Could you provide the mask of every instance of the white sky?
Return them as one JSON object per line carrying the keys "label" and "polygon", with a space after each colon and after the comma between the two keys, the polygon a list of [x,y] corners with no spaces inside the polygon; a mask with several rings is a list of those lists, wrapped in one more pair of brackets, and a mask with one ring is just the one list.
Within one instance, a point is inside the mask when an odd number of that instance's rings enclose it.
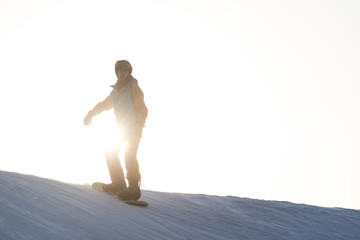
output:
{"label": "white sky", "polygon": [[81,123],[86,112],[110,93],[109,85],[115,83],[114,64],[117,59],[128,59],[144,92],[149,115],[139,153],[144,189],[161,191],[202,193],[288,201],[326,206],[348,207],[360,209],[360,111],[359,107],[360,75],[360,3],[356,1],[179,1],[33,1],[9,0],[0,2],[0,106],[2,110],[0,125],[1,136],[0,169],[27,173],[71,182],[84,183],[109,180],[103,153],[114,125],[111,111],[95,118],[93,127],[85,128]]}

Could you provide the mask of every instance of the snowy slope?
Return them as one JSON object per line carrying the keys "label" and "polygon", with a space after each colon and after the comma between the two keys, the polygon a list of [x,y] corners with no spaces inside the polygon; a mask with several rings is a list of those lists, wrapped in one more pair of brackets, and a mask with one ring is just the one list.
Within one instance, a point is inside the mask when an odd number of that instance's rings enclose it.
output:
{"label": "snowy slope", "polygon": [[325,208],[281,202],[257,200],[233,197],[223,197],[199,195],[164,193],[144,191],[142,199],[150,203],[149,208],[140,208],[124,204],[108,195],[94,190],[89,186],[73,185],[42,178],[0,171],[0,240],[12,239],[16,240],[29,239],[39,240],[58,239],[86,240],[93,239],[200,239],[286,239],[360,239],[360,211],[335,208]]}

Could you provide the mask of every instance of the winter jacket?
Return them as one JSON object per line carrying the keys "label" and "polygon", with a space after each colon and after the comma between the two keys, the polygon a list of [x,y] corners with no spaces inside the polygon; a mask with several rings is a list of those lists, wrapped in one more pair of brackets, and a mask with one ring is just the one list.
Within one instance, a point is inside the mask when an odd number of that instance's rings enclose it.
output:
{"label": "winter jacket", "polygon": [[91,111],[93,115],[99,114],[103,111],[109,110],[113,108],[117,122],[120,127],[130,127],[135,125],[144,126],[148,114],[148,110],[145,104],[144,99],[144,95],[138,84],[137,80],[134,78],[132,78],[129,83],[124,86],[120,88],[116,88],[116,85],[112,86],[114,87],[110,95],[96,105]]}

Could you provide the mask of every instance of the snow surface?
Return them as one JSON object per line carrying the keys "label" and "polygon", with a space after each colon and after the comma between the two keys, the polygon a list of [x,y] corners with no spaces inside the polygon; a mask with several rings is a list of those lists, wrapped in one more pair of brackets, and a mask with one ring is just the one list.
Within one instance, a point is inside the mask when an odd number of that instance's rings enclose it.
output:
{"label": "snow surface", "polygon": [[12,239],[17,240],[28,239],[41,240],[58,239],[85,240],[138,239],[290,239],[353,239],[360,240],[360,211],[340,208],[327,208],[284,202],[258,200],[235,197],[224,197],[201,195],[143,191],[142,200],[148,201],[150,205],[147,209],[127,205],[110,196],[92,189],[90,185],[74,185],[37,177],[0,171],[0,240]]}

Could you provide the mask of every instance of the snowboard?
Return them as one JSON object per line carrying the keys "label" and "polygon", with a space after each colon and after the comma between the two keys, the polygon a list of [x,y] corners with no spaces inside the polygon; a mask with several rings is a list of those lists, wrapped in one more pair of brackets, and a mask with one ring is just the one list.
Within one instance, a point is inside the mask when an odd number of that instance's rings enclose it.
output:
{"label": "snowboard", "polygon": [[123,200],[115,194],[113,193],[107,192],[103,190],[102,185],[105,183],[100,182],[96,182],[92,184],[92,188],[93,188],[99,191],[103,192],[116,198],[122,202],[130,205],[142,207],[147,207],[149,205],[148,203],[144,201],[134,200]]}

